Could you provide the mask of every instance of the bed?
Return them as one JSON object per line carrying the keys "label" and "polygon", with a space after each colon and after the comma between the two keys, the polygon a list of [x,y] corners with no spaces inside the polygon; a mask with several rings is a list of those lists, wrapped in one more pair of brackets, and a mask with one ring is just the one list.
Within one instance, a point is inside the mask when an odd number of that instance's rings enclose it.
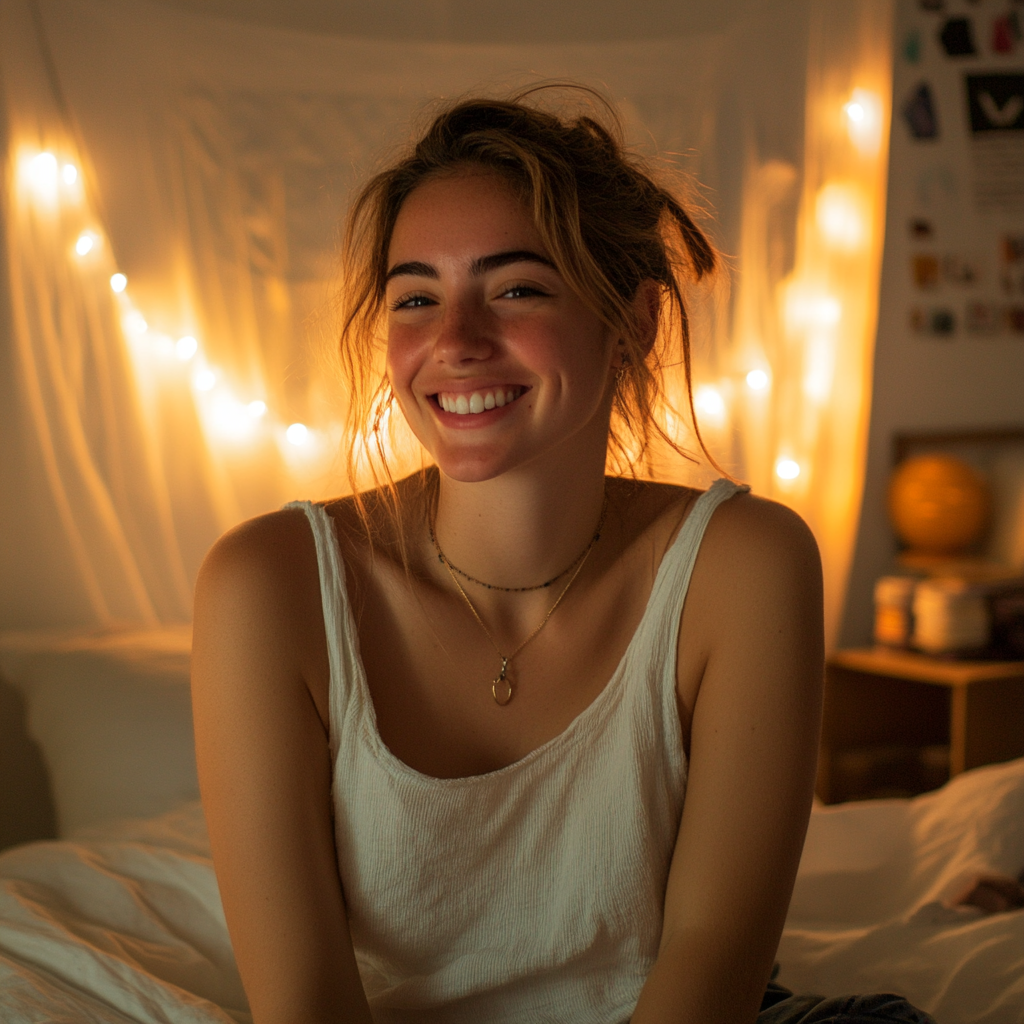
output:
{"label": "bed", "polygon": [[[188,629],[178,628],[90,633],[0,633],[0,675],[24,695],[29,731],[43,752],[53,789],[60,839],[19,845],[0,854],[0,1019],[9,1024],[36,1022],[230,1022],[250,1019],[221,911],[196,784],[188,701]],[[931,1012],[940,1024],[1011,1024],[1024,1021],[1024,910],[986,916],[974,908],[949,908],[948,897],[974,873],[1018,874],[1024,866],[1024,765],[1024,760],[968,771],[937,792],[910,800],[875,801],[815,809],[780,950],[780,981],[793,989],[831,994],[853,991],[896,991]]]}

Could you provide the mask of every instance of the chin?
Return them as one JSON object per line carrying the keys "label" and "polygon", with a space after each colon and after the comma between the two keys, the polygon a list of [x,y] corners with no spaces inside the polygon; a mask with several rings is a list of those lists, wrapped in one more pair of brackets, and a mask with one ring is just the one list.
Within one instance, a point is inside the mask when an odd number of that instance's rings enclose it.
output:
{"label": "chin", "polygon": [[497,452],[493,450],[463,451],[438,451],[433,453],[435,463],[442,474],[449,479],[462,483],[476,483],[493,479],[520,465],[522,460],[518,460],[508,451]]}

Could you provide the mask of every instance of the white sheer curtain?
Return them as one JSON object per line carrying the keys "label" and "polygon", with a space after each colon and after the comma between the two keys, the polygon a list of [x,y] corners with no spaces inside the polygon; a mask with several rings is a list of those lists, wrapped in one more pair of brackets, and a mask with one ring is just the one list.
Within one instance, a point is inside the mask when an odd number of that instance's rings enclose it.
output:
{"label": "white sheer curtain", "polygon": [[[714,212],[713,232],[740,272],[732,315],[728,276],[701,307],[696,344],[701,423],[727,467],[808,514],[821,540],[832,535],[809,497],[826,486],[817,448],[804,453],[803,491],[785,492],[771,474],[786,427],[786,381],[800,372],[773,344],[780,283],[820,260],[813,243],[814,198],[833,171],[813,115],[837,66],[847,69],[832,103],[870,60],[888,67],[885,9],[881,1],[754,3],[728,31],[683,39],[621,44],[486,46],[373,42],[274,30],[182,13],[146,0],[7,0],[0,8],[0,68],[7,121],[4,208],[7,306],[0,332],[9,399],[0,412],[14,442],[4,459],[0,626],[187,619],[190,581],[206,546],[231,523],[298,495],[316,497],[342,489],[335,449],[342,392],[329,371],[331,341],[330,288],[338,228],[349,190],[387,149],[406,139],[426,103],[479,87],[546,77],[572,78],[600,86],[617,102],[634,142],[701,180],[700,202]],[[850,393],[849,491],[857,492],[875,266],[868,260],[858,283],[868,317],[835,352],[853,351],[859,390]],[[752,418],[743,389],[754,336],[771,381],[762,419]],[[885,151],[884,125],[875,163],[850,170],[872,195]],[[662,466],[662,476],[706,481],[706,467]],[[845,567],[822,542],[838,594]],[[29,162],[52,153],[57,176],[46,199],[46,163]],[[804,430],[843,432],[819,417]],[[128,279],[118,294],[108,284],[115,271]],[[63,182],[65,164],[77,168],[77,185]],[[75,251],[83,232],[94,240],[88,253]]]}
{"label": "white sheer curtain", "polygon": [[873,357],[884,230],[891,86],[891,4],[889,0],[827,1],[812,5],[807,66],[805,141],[802,167],[749,151],[742,212],[737,299],[728,345],[734,408],[745,474],[756,491],[795,507],[814,530],[822,555],[825,577],[826,636],[830,645],[836,640],[852,556],[864,479]]}

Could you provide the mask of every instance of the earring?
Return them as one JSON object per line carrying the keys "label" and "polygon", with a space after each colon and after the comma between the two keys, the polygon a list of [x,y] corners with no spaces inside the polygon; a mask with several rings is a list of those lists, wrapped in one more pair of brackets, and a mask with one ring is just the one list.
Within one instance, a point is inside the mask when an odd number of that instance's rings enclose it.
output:
{"label": "earring", "polygon": [[631,360],[628,352],[623,352],[620,358],[620,364],[615,371],[615,385],[617,388],[621,386],[629,371]]}

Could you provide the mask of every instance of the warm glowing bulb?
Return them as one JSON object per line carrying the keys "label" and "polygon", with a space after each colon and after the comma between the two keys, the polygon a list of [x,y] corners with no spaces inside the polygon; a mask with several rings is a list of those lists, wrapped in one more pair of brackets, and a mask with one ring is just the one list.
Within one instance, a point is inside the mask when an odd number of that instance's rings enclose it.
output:
{"label": "warm glowing bulb", "polygon": [[746,375],[746,383],[752,390],[759,391],[763,390],[768,387],[769,379],[767,373],[759,368],[751,371]]}
{"label": "warm glowing bulb", "polygon": [[221,394],[216,398],[207,414],[207,424],[216,435],[229,439],[240,440],[250,435],[253,428],[252,420],[247,414],[245,406],[227,394]]}
{"label": "warm glowing bulb", "polygon": [[842,306],[836,298],[827,294],[815,293],[799,286],[789,288],[785,306],[787,323],[791,330],[829,329],[836,326],[840,321],[842,314]]}
{"label": "warm glowing bulb", "polygon": [[791,480],[795,479],[800,475],[801,469],[798,463],[791,459],[781,458],[776,462],[775,471],[777,476],[783,480]]}
{"label": "warm glowing bulb", "polygon": [[64,182],[68,185],[72,185],[77,181],[78,175],[78,169],[73,163],[65,163],[62,168],[61,175]]}
{"label": "warm glowing bulb", "polygon": [[124,317],[123,324],[126,331],[132,335],[138,337],[146,333],[148,329],[148,324],[142,314],[137,311],[133,310]]}
{"label": "warm glowing bulb", "polygon": [[308,428],[302,423],[297,422],[291,424],[286,431],[287,440],[292,444],[297,446],[301,446],[307,441],[309,433]]}
{"label": "warm glowing bulb", "polygon": [[122,273],[114,273],[110,279],[110,288],[116,293],[123,293],[127,285],[127,277]]}
{"label": "warm glowing bulb", "polygon": [[216,375],[213,370],[207,368],[197,371],[193,378],[193,385],[197,391],[208,391],[212,390],[216,382]]}
{"label": "warm glowing bulb", "polygon": [[249,415],[255,419],[261,418],[267,412],[267,404],[261,400],[254,400],[249,403],[247,407]]}
{"label": "warm glowing bulb", "polygon": [[849,137],[856,147],[867,156],[877,152],[881,142],[883,113],[881,101],[877,95],[867,90],[858,88],[853,91],[851,98],[843,107],[846,118],[846,126]]}
{"label": "warm glowing bulb", "polygon": [[58,176],[58,163],[56,157],[51,152],[41,152],[28,162],[28,176],[33,186],[42,193],[52,193],[56,189]]}
{"label": "warm glowing bulb", "polygon": [[725,416],[726,408],[724,399],[717,389],[709,385],[705,385],[698,388],[694,396],[694,403],[697,409],[712,418],[720,419]]}
{"label": "warm glowing bulb", "polygon": [[75,245],[75,251],[80,256],[85,256],[95,248],[98,238],[90,232],[83,232],[78,238]]}
{"label": "warm glowing bulb", "polygon": [[825,185],[818,193],[815,206],[817,225],[828,241],[840,248],[849,249],[858,248],[864,240],[866,219],[863,198],[854,186],[836,182]]}
{"label": "warm glowing bulb", "polygon": [[198,340],[191,336],[183,336],[176,341],[175,346],[175,353],[178,359],[183,362],[189,361],[196,353],[198,349]]}

